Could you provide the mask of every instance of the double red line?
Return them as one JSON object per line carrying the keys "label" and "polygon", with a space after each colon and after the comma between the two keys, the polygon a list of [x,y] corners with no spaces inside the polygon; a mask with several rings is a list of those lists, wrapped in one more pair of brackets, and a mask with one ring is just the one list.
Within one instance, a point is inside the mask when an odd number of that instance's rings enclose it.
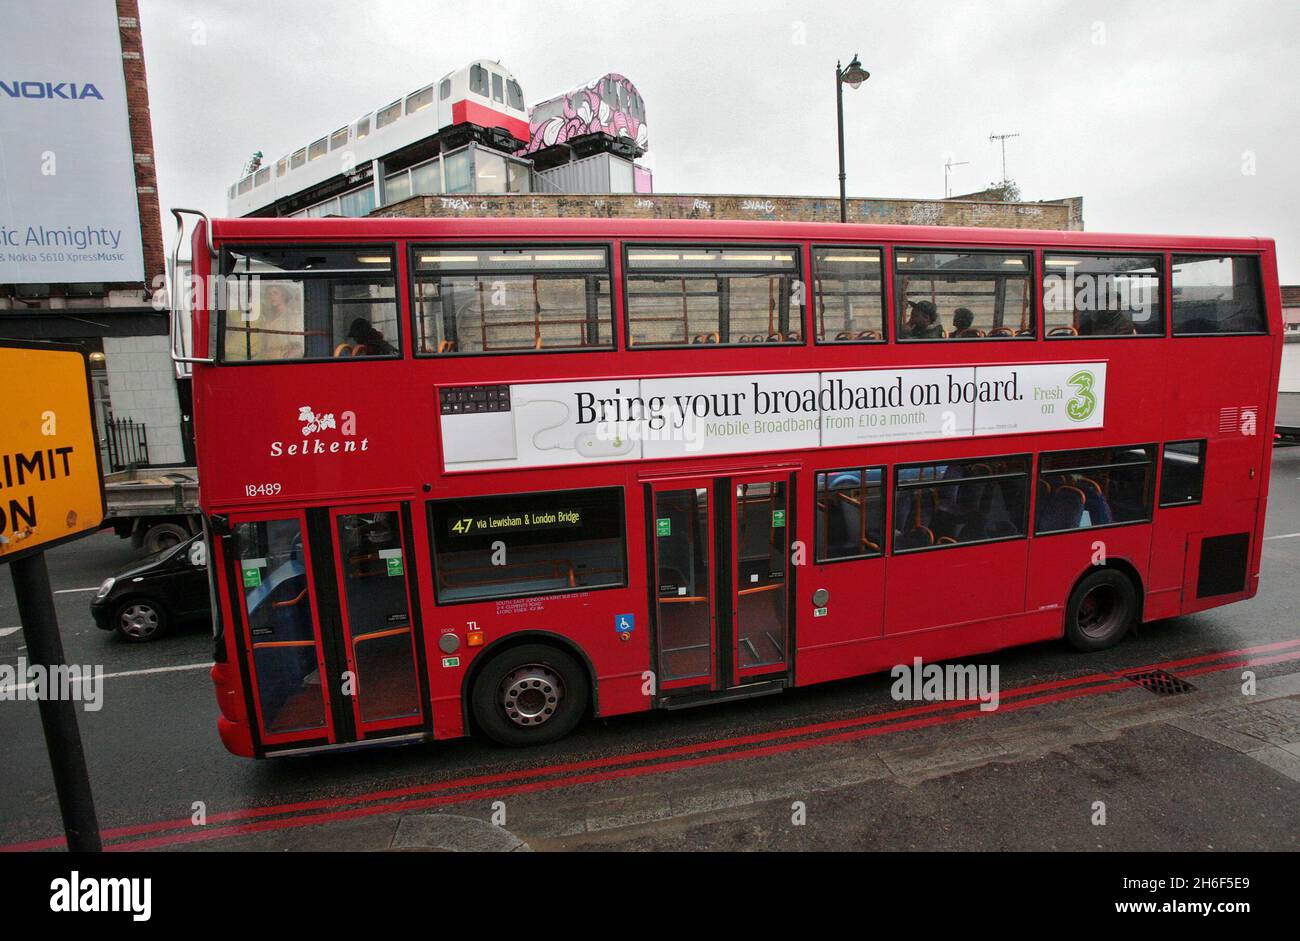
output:
{"label": "double red line", "polygon": [[[474,775],[425,784],[340,797],[243,809],[210,815],[202,828],[183,818],[108,829],[101,834],[110,849],[144,850],[256,833],[318,825],[369,816],[412,811],[611,780],[655,774],[794,751],[966,720],[992,714],[980,710],[978,700],[948,701],[710,741],[501,773]],[[1185,676],[1300,659],[1300,639],[1224,651],[1003,690],[997,712],[1011,711],[1133,687],[1128,675],[1156,669],[1176,669]],[[0,846],[0,851],[29,851],[62,847],[64,837],[52,838]]]}

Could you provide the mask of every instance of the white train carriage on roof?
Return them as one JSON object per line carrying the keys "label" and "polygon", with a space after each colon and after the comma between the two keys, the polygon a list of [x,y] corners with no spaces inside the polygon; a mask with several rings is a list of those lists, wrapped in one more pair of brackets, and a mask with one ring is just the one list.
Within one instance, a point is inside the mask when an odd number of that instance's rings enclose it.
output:
{"label": "white train carriage on roof", "polygon": [[[244,176],[228,189],[227,216],[234,217],[251,215],[287,198],[312,189],[337,176],[351,175],[371,162],[433,135],[446,128],[467,123],[488,128],[500,127],[522,143],[529,141],[529,125],[522,87],[510,71],[498,62],[481,58],[322,137]],[[373,193],[367,190],[346,195],[360,201],[373,200]],[[365,207],[358,205],[344,215],[363,215]]]}

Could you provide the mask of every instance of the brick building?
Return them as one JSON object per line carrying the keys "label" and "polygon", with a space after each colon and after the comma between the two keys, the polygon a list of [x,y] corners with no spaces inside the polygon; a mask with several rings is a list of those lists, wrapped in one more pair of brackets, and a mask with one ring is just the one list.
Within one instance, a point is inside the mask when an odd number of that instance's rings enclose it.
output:
{"label": "brick building", "polygon": [[[92,0],[76,10],[88,17],[116,17],[139,229],[141,263],[137,280],[5,284],[0,273],[0,336],[76,343],[90,355],[97,421],[103,437],[105,469],[144,457],[140,449],[126,442],[139,440],[142,425],[149,463],[183,463],[191,456],[188,425],[189,380],[177,380],[168,353],[168,315],[151,304],[152,289],[162,285],[166,266],[158,197],[154,149],[138,0]],[[77,70],[51,58],[38,73],[55,78],[77,77]],[[59,171],[73,175],[79,170],[73,161],[72,169]],[[34,37],[22,37],[19,23],[20,42],[31,42]],[[98,143],[90,139],[84,146],[93,149]]]}
{"label": "brick building", "polygon": [[[839,221],[839,204],[836,198],[787,196],[696,194],[603,193],[587,194],[522,193],[492,194],[479,193],[465,196],[427,195],[414,197],[379,208],[371,215],[429,217],[571,217],[695,219],[745,219],[775,221]],[[848,200],[848,222],[865,223],[1078,230],[1083,228],[1081,196],[1031,203],[966,200],[923,200],[852,198]]]}

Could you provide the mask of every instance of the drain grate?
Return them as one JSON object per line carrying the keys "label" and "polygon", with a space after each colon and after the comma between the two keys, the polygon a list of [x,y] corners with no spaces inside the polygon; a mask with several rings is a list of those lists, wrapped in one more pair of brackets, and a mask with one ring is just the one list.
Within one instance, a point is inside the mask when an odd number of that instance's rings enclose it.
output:
{"label": "drain grate", "polygon": [[1182,679],[1164,670],[1152,670],[1123,674],[1125,678],[1154,693],[1161,695],[1171,695],[1185,693],[1196,689],[1193,685]]}

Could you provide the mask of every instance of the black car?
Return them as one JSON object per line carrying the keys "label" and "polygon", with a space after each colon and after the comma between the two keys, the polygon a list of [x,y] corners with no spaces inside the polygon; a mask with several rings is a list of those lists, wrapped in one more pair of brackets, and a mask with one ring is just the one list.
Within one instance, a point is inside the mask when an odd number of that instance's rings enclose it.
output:
{"label": "black car", "polygon": [[105,630],[115,630],[128,642],[144,642],[159,639],[176,621],[210,617],[211,613],[206,564],[206,545],[200,533],[173,547],[162,551],[104,581],[89,604],[96,626]]}

